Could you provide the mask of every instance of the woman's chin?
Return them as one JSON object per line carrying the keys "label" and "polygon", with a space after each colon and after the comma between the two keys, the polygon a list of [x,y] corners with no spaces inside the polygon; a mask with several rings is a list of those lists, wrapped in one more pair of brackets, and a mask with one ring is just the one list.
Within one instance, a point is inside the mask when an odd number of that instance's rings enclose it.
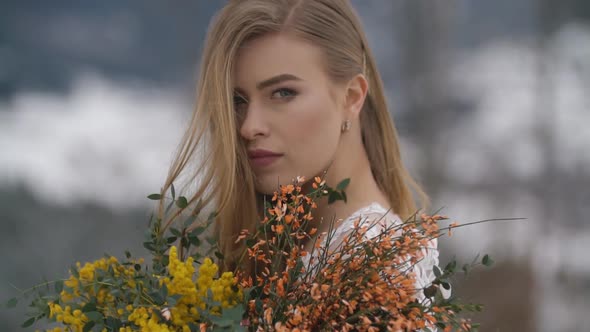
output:
{"label": "woman's chin", "polygon": [[256,191],[261,194],[269,195],[273,194],[278,191],[281,185],[285,185],[292,184],[292,181],[279,181],[275,178],[273,182],[270,178],[267,180],[262,180],[257,182],[256,185]]}
{"label": "woman's chin", "polygon": [[261,194],[267,195],[271,195],[278,191],[280,184],[274,183],[275,184],[257,185],[256,187],[256,191]]}

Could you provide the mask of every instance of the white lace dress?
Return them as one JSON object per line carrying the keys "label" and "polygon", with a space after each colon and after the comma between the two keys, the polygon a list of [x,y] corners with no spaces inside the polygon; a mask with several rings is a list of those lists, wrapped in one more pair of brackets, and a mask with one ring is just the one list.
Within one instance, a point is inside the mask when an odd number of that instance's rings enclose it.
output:
{"label": "white lace dress", "polygon": [[[373,203],[358,210],[337,225],[334,231],[334,235],[331,241],[331,245],[341,243],[344,237],[351,232],[354,226],[354,222],[360,218],[362,224],[370,225],[376,221],[380,221],[376,225],[383,225],[400,224],[403,222],[399,216],[393,213],[377,203]],[[430,247],[424,249],[424,257],[412,268],[416,275],[416,288],[421,289],[430,286],[432,281],[436,278],[433,271],[433,266],[439,264],[439,253],[437,247],[437,239],[432,239]],[[370,227],[367,231],[366,238],[372,238],[379,235],[381,228],[377,227]],[[447,290],[440,286],[440,289],[444,298],[449,298],[451,294],[451,289]],[[418,301],[425,303],[425,297],[422,291],[419,291],[417,295]],[[309,255],[302,258],[305,267],[309,266]],[[322,246],[325,245],[325,238],[322,242]]]}

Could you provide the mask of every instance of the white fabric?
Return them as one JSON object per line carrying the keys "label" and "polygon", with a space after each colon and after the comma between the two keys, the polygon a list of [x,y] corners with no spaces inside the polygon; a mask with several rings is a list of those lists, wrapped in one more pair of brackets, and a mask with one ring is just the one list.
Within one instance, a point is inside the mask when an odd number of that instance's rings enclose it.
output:
{"label": "white fabric", "polygon": [[[366,238],[372,238],[378,236],[383,226],[394,224],[402,224],[403,222],[400,217],[377,203],[373,203],[358,210],[335,226],[334,234],[330,243],[332,248],[341,243],[345,236],[353,230],[355,221],[360,219],[363,225],[371,225],[376,222],[375,226],[369,228],[366,234]],[[418,263],[414,264],[413,269],[416,275],[416,288],[418,289],[417,298],[420,302],[427,301],[423,293],[422,289],[431,285],[431,282],[436,278],[433,271],[433,266],[439,264],[439,253],[437,247],[437,239],[430,240],[431,246],[423,250],[425,256]],[[447,290],[443,287],[439,287],[445,299],[450,297],[451,293],[451,289]],[[309,255],[302,258],[305,267],[309,266]],[[326,239],[324,238],[321,245],[325,245]]]}

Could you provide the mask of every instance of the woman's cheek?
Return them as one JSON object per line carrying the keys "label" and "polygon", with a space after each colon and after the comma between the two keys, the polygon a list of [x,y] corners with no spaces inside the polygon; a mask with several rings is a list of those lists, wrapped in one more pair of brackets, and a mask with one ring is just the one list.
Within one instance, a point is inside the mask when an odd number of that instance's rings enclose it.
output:
{"label": "woman's cheek", "polygon": [[314,137],[321,133],[323,128],[325,128],[330,122],[328,108],[316,97],[310,97],[302,101],[298,106],[298,121],[299,126],[305,133],[307,137]]}

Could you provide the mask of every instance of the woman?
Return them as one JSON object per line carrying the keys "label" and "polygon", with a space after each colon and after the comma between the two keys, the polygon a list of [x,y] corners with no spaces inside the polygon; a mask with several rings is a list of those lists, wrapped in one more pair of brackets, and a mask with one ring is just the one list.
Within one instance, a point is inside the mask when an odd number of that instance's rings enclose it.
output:
{"label": "woman", "polygon": [[[229,2],[220,12],[210,28],[202,58],[195,111],[163,189],[164,193],[187,167],[197,151],[203,161],[188,180],[197,184],[191,201],[202,199],[205,204],[213,203],[219,213],[216,225],[216,232],[224,258],[225,269],[234,269],[242,249],[234,240],[242,229],[254,229],[261,218],[263,195],[272,194],[280,184],[289,184],[298,175],[310,180],[319,175],[333,186],[345,177],[352,180],[346,191],[349,200],[328,205],[325,201],[319,202],[314,218],[319,231],[326,230],[331,219],[341,220],[336,226],[339,234],[345,234],[351,220],[359,215],[381,217],[390,210],[387,219],[392,222],[400,222],[416,211],[411,189],[425,197],[402,164],[396,131],[388,110],[381,79],[358,18],[347,0],[236,0]],[[437,250],[429,250],[427,256],[415,269],[418,274],[418,286],[423,287],[433,279],[432,265],[439,263]]]}

